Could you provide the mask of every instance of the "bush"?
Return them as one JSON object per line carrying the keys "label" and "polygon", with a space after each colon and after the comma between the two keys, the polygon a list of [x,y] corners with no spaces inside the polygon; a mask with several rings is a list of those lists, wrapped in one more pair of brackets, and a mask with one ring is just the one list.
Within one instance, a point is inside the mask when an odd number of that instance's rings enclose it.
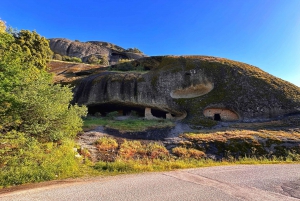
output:
{"label": "bush", "polygon": [[59,54],[54,54],[53,57],[54,60],[58,60],[62,61],[63,59],[63,57]]}
{"label": "bush", "polygon": [[64,55],[63,57],[62,55],[62,60],[64,61],[73,62],[80,63],[83,61],[79,58],[75,57],[71,57]]}
{"label": "bush", "polygon": [[118,144],[116,140],[114,138],[106,137],[103,137],[99,138],[96,142],[96,147],[97,147],[99,151],[113,151],[118,148]]}
{"label": "bush", "polygon": [[188,148],[182,147],[176,147],[172,149],[172,153],[178,157],[181,158],[190,158],[199,159],[204,157],[205,155],[205,153],[199,150],[192,148],[186,149]]}
{"label": "bush", "polygon": [[81,63],[82,61],[80,58],[76,57],[71,57],[71,60],[72,62]]}
{"label": "bush", "polygon": [[109,61],[107,57],[103,56],[105,57],[102,57],[101,62],[102,65],[108,66],[109,65]]}
{"label": "bush", "polygon": [[139,50],[140,49],[133,47],[135,48],[129,48],[125,50],[125,52],[129,52],[138,53],[143,53],[143,52]]}
{"label": "bush", "polygon": [[[9,142],[9,151],[2,152],[0,162],[0,188],[12,185],[17,185],[32,182],[37,182],[59,178],[60,179],[79,174],[79,160],[74,157],[75,153],[72,149],[75,145],[73,141],[67,140],[62,141],[59,143],[55,143],[51,142],[45,143],[38,142],[35,138],[27,138],[24,134],[16,132],[11,132],[4,137],[7,139],[0,138],[0,145],[4,142]],[[13,137],[15,141],[8,140],[8,137]]]}
{"label": "bush", "polygon": [[146,148],[148,157],[150,157],[150,159],[165,159],[169,157],[169,153],[167,149],[162,145],[157,143],[152,143],[148,144]]}
{"label": "bush", "polygon": [[110,112],[106,114],[106,117],[109,119],[113,119],[118,116],[119,116],[119,112],[117,111],[112,111],[114,112]]}
{"label": "bush", "polygon": [[139,141],[129,141],[125,140],[121,145],[120,147],[119,154],[120,157],[126,159],[141,158],[141,156],[146,155],[146,152],[143,147]]}
{"label": "bush", "polygon": [[87,60],[88,63],[91,64],[100,64],[101,60],[96,56],[95,55],[91,55]]}

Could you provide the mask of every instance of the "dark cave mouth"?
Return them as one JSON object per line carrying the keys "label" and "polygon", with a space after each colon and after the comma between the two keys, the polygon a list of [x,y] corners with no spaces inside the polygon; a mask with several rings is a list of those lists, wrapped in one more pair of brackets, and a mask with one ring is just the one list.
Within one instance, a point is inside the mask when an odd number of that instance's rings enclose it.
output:
{"label": "dark cave mouth", "polygon": [[[146,107],[134,105],[134,106],[126,104],[127,105],[123,104],[114,103],[116,104],[110,103],[104,103],[106,104],[89,105],[88,108],[88,114],[94,116],[100,116],[105,117],[109,113],[117,111],[119,114],[119,116],[129,116],[131,115],[141,117],[145,117],[145,111]],[[154,108],[151,108],[151,113],[154,117],[159,118],[166,119],[169,112],[168,112]],[[171,114],[173,118],[176,115],[172,114]]]}
{"label": "dark cave mouth", "polygon": [[214,120],[217,121],[221,121],[221,115],[216,113],[215,115],[214,113]]}

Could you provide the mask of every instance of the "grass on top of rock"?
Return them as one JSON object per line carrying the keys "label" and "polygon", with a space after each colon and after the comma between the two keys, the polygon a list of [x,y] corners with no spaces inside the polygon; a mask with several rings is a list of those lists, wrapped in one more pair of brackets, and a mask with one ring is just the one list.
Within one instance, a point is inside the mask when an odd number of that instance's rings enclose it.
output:
{"label": "grass on top of rock", "polygon": [[186,133],[180,136],[182,136],[182,137],[192,141],[201,141],[205,142],[216,141],[224,141],[232,139],[255,139],[260,138],[276,140],[280,141],[285,140],[296,140],[300,141],[300,130],[298,129],[284,130],[268,130],[262,129],[257,131],[249,130],[236,130],[216,131],[218,132],[211,131],[195,133]]}
{"label": "grass on top of rock", "polygon": [[93,117],[91,116],[84,119],[84,124],[83,129],[86,131],[91,130],[99,126],[104,126],[104,127],[118,130],[121,132],[135,132],[144,131],[149,129],[160,128],[173,127],[174,123],[169,120],[162,119],[152,120],[147,120],[143,118],[131,117],[128,118],[123,120],[118,120],[113,117],[108,116],[106,117]]}

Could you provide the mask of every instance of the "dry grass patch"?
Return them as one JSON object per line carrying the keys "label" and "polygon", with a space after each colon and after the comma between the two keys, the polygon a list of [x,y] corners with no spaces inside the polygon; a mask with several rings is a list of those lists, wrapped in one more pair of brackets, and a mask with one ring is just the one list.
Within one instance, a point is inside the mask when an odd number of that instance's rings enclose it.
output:
{"label": "dry grass patch", "polygon": [[185,159],[189,158],[198,159],[205,157],[205,153],[202,151],[192,148],[178,147],[176,147],[172,149],[172,153],[178,157],[181,158],[187,158]]}
{"label": "dry grass patch", "polygon": [[118,148],[118,144],[116,140],[116,139],[108,137],[102,137],[98,139],[95,144],[96,144],[96,146],[99,151],[112,151]]}
{"label": "dry grass patch", "polygon": [[248,139],[253,140],[257,138],[258,137],[267,139],[280,140],[300,140],[300,131],[298,130],[283,131],[283,130],[276,131],[268,130],[260,130],[256,131],[246,130],[231,130],[227,131],[210,132],[206,133],[186,133],[180,136],[186,139],[194,141],[199,141],[197,140],[208,142],[215,141],[219,141],[224,142],[228,140],[237,139]]}

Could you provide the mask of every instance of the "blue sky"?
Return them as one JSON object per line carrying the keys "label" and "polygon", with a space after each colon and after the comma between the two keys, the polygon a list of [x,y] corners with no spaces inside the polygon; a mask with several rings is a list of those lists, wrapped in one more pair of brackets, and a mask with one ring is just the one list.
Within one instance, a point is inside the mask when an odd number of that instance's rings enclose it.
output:
{"label": "blue sky", "polygon": [[116,0],[112,1],[100,0],[95,1],[90,0],[80,1],[54,0],[50,1],[42,0],[29,0],[25,1],[9,0],[1,0],[0,13],[0,18],[13,27],[20,29],[36,30],[40,34],[48,38],[67,38],[73,40],[87,41],[92,40],[107,41],[126,48],[137,47],[149,56],[156,55],[205,55],[221,57],[239,61],[254,65],[269,73],[300,86],[300,0],[162,0],[146,0],[142,1],[132,0]]}

